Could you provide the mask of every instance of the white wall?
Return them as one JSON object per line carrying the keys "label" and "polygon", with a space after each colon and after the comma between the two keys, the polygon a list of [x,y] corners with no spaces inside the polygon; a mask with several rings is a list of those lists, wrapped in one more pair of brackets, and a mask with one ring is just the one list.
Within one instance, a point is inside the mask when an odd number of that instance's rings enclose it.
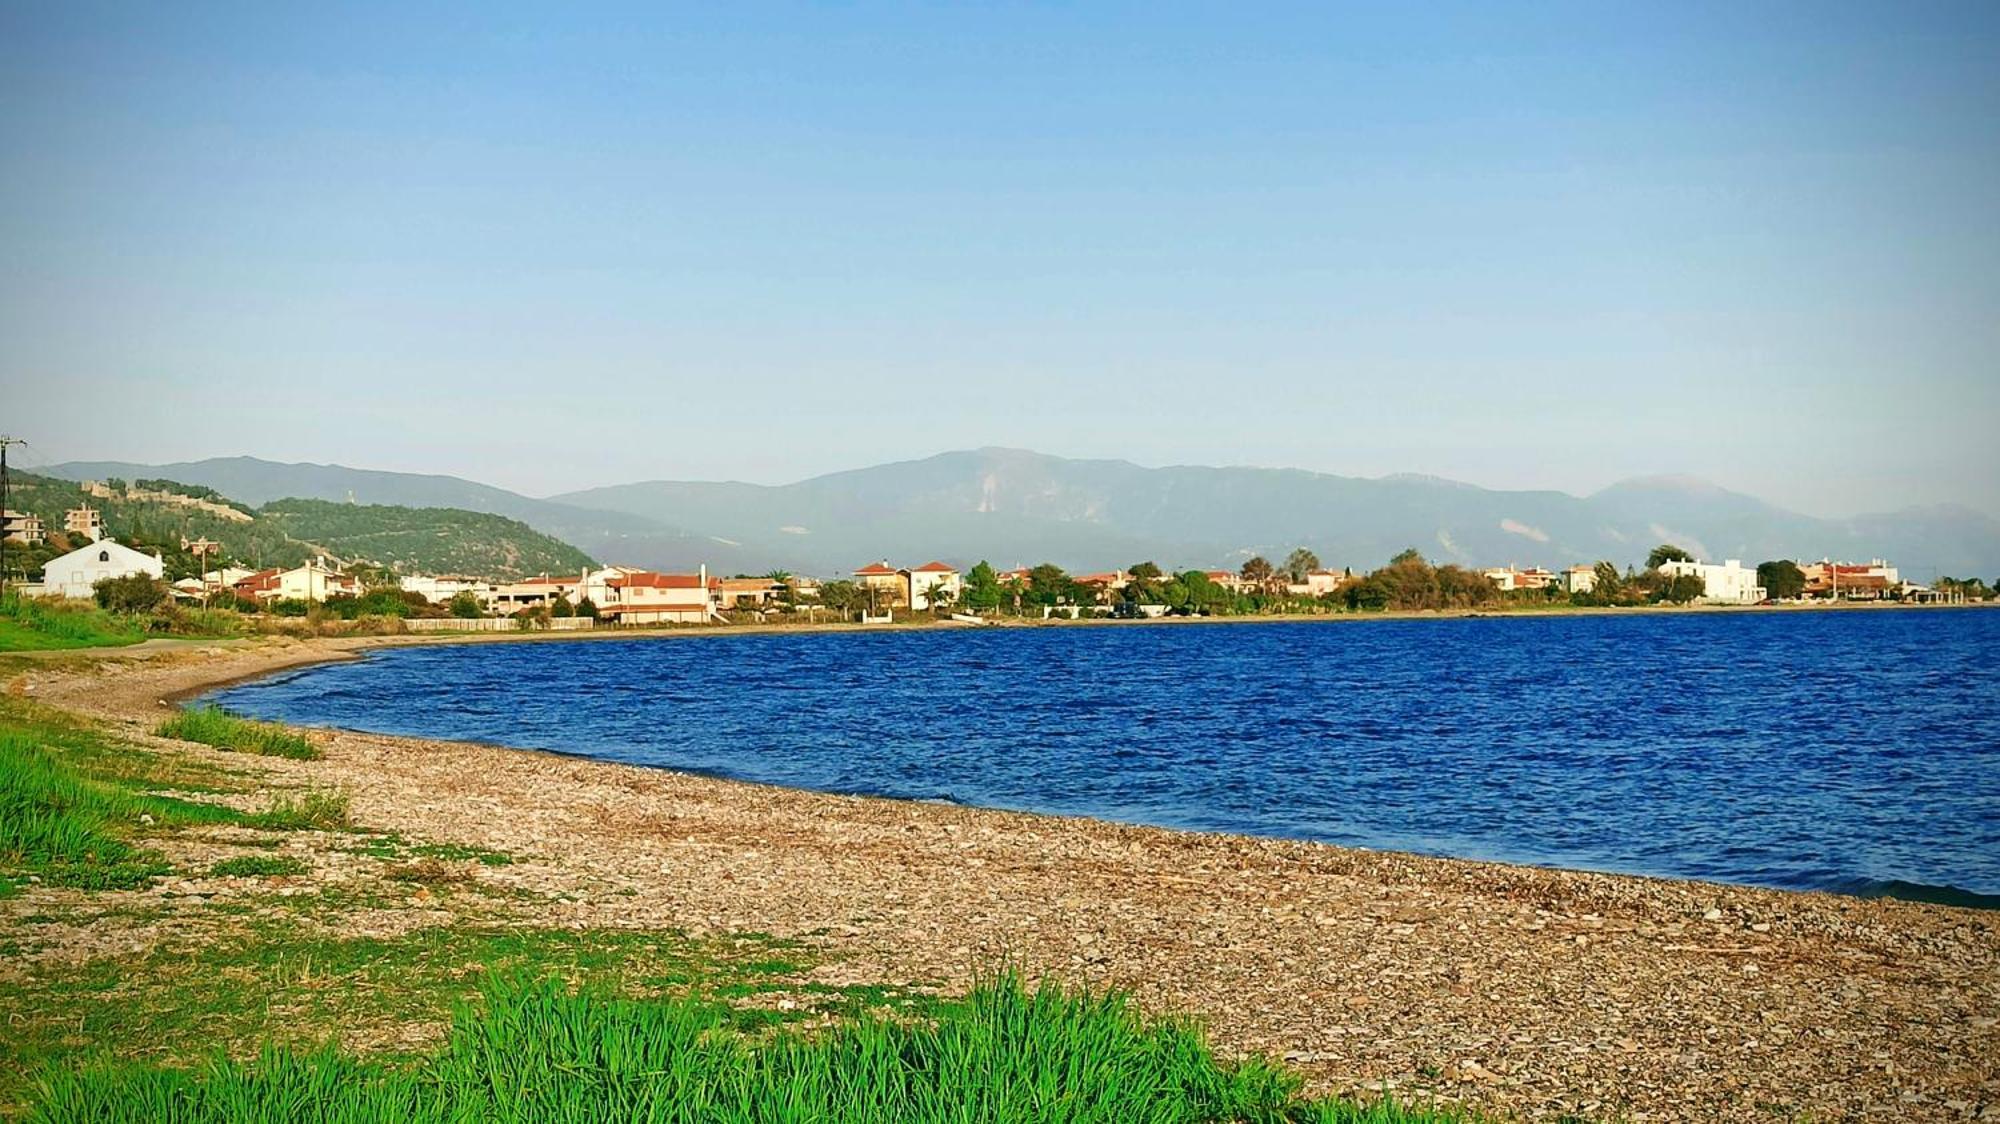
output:
{"label": "white wall", "polygon": [[157,579],[163,578],[164,566],[161,558],[144,554],[111,540],[101,540],[49,561],[44,570],[45,594],[77,599],[94,598],[94,585],[98,580],[141,574]]}

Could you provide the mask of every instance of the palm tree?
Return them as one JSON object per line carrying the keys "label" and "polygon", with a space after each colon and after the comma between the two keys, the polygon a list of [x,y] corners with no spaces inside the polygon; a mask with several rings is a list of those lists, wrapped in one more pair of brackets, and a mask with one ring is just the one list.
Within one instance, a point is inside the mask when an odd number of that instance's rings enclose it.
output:
{"label": "palm tree", "polygon": [[948,610],[955,599],[955,595],[951,589],[939,583],[926,590],[925,596],[934,612]]}

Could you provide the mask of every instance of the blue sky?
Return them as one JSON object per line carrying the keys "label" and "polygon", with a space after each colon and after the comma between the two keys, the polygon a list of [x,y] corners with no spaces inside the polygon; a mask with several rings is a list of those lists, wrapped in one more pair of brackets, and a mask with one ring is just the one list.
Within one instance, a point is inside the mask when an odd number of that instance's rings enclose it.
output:
{"label": "blue sky", "polygon": [[37,5],[0,3],[0,425],[32,441],[27,459],[177,459],[238,453],[464,475],[537,494],[648,477],[770,481],[988,443],[1161,463],[1290,465],[1363,476],[1414,470],[1494,486],[1590,491],[1628,475],[1686,471],[1820,515],[1952,500],[1992,511],[2000,385],[2000,5],[1662,4],[1343,6],[627,6]]}

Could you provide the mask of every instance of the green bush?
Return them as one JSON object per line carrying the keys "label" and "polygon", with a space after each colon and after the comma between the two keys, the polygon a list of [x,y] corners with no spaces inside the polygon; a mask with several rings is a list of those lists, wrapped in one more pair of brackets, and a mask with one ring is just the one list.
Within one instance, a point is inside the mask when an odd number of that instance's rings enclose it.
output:
{"label": "green bush", "polygon": [[134,574],[102,579],[93,585],[95,599],[100,607],[115,613],[140,614],[151,612],[169,599],[169,589],[163,582],[143,574]]}

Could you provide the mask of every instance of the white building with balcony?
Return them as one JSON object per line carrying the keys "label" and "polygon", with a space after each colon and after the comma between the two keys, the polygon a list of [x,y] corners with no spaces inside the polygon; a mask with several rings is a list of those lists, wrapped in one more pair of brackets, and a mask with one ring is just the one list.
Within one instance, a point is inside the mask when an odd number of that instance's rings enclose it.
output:
{"label": "white building with balcony", "polygon": [[1705,588],[1701,602],[1712,604],[1755,604],[1766,600],[1766,591],[1757,581],[1756,570],[1744,568],[1739,560],[1731,559],[1720,565],[1691,561],[1670,561],[1659,566],[1659,572],[1669,577],[1693,575],[1701,579]]}

